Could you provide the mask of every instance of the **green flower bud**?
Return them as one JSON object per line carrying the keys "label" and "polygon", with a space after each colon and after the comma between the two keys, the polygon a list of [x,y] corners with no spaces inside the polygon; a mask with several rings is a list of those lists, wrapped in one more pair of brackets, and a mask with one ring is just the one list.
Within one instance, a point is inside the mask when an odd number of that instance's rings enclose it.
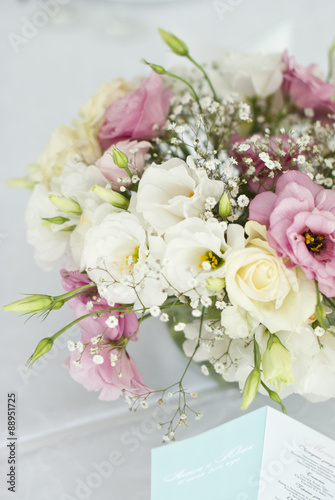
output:
{"label": "green flower bud", "polygon": [[26,189],[33,189],[35,186],[36,184],[37,183],[32,181],[28,178],[11,178],[13,179],[9,179],[6,181],[6,185],[10,187]]}
{"label": "green flower bud", "polygon": [[53,195],[49,195],[49,199],[53,205],[63,212],[68,214],[81,215],[82,211],[82,210],[79,204],[75,201],[69,198],[51,194]]}
{"label": "green flower bud", "polygon": [[70,232],[74,231],[74,229],[78,226],[74,225],[70,225],[72,226],[68,226],[60,230],[62,232]]}
{"label": "green flower bud", "polygon": [[124,169],[128,166],[128,156],[117,148],[115,146],[112,150],[112,155],[114,163],[119,167],[119,168]]}
{"label": "green flower bud", "polygon": [[231,212],[231,204],[228,196],[226,192],[222,195],[222,196],[219,203],[219,213],[223,220],[226,220],[230,214]]}
{"label": "green flower bud", "polygon": [[268,388],[267,387],[267,391],[270,398],[276,403],[280,405],[283,412],[283,413],[287,414],[286,408],[285,407],[280,397],[276,392],[271,390]]}
{"label": "green flower bud", "polygon": [[290,352],[285,348],[277,336],[273,334],[269,338],[266,349],[262,357],[262,363],[263,373],[265,381],[273,384],[277,392],[279,393],[283,384],[288,385],[295,382],[292,366],[292,361]]}
{"label": "green flower bud", "polygon": [[64,224],[64,223],[69,221],[70,219],[60,216],[56,217],[48,218],[42,218],[42,220],[48,222],[52,224],[56,224],[59,225]]}
{"label": "green flower bud", "polygon": [[36,360],[45,354],[50,351],[53,345],[53,339],[51,338],[45,338],[40,341],[35,350],[33,354],[26,363],[31,367]]}
{"label": "green flower bud", "polygon": [[162,29],[159,29],[159,32],[163,40],[171,49],[174,53],[180,56],[188,56],[189,52],[187,45],[184,42],[174,35]]}
{"label": "green flower bud", "polygon": [[324,306],[323,306],[321,302],[319,302],[316,307],[315,311],[315,315],[318,321],[322,328],[327,329],[327,326],[325,322],[326,316],[326,310]]}
{"label": "green flower bud", "polygon": [[123,209],[127,209],[129,205],[129,201],[126,197],[121,194],[116,192],[111,189],[107,189],[103,187],[96,185],[92,186],[92,191],[100,198],[108,203],[109,203],[115,207]]}
{"label": "green flower bud", "polygon": [[328,77],[329,81],[330,79],[334,80],[335,70],[335,39],[332,45],[329,50],[328,55],[329,68]]}
{"label": "green flower bud", "polygon": [[148,65],[151,69],[157,73],[157,74],[162,75],[166,74],[166,71],[162,66],[150,63],[144,60],[144,63]]}
{"label": "green flower bud", "polygon": [[261,380],[261,374],[260,370],[255,368],[251,372],[248,377],[245,383],[243,390],[243,397],[241,407],[241,409],[247,409],[252,402],[255,398],[258,392]]}
{"label": "green flower bud", "polygon": [[23,314],[28,313],[36,313],[44,311],[48,309],[52,306],[53,302],[53,297],[45,295],[40,295],[36,294],[23,299],[18,300],[10,304],[3,306],[4,311],[9,311],[18,312]]}
{"label": "green flower bud", "polygon": [[225,279],[223,278],[209,278],[206,282],[206,286],[211,290],[214,292],[220,292],[225,286]]}
{"label": "green flower bud", "polygon": [[40,165],[38,164],[30,164],[24,169],[27,171],[31,173],[35,173],[40,171],[41,169]]}

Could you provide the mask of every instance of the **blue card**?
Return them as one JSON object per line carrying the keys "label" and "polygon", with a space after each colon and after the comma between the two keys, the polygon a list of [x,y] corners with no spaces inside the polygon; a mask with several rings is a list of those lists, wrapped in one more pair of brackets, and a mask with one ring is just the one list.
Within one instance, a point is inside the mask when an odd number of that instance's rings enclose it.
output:
{"label": "blue card", "polygon": [[152,455],[152,500],[203,500],[209,498],[213,500],[233,499],[240,500],[257,500],[267,414],[267,408],[263,408],[192,438],[177,442],[154,449]]}
{"label": "blue card", "polygon": [[265,407],[192,438],[162,446],[152,451],[152,493],[151,500],[216,500],[307,500],[311,499],[326,500],[335,499],[335,442],[285,415],[269,407]]}

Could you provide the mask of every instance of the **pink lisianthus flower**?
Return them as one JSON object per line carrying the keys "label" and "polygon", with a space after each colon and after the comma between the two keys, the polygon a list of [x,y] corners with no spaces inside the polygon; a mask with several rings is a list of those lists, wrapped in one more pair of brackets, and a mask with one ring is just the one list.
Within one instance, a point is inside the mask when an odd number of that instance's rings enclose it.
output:
{"label": "pink lisianthus flower", "polygon": [[283,76],[282,90],[284,97],[288,97],[298,108],[303,109],[310,108],[314,110],[316,115],[327,116],[327,113],[335,113],[335,104],[332,99],[335,95],[335,85],[324,81],[314,74],[317,68],[315,64],[310,65],[306,68],[297,64],[293,57],[289,57],[286,50],[283,56],[283,61],[286,67]]}
{"label": "pink lisianthus flower", "polygon": [[[120,151],[126,155],[129,161],[129,170],[135,175],[140,175],[143,171],[145,163],[145,156],[150,148],[152,147],[151,143],[144,141],[123,141],[119,142],[115,145]],[[118,178],[123,178],[128,176],[124,169],[120,168],[114,163],[112,153],[113,145],[107,150],[106,150],[102,157],[97,160],[96,165],[106,178],[113,183],[113,188],[115,187],[119,188],[123,183],[118,181]]]}
{"label": "pink lisianthus flower", "polygon": [[91,335],[86,332],[82,331],[81,338],[81,342],[84,347],[82,354],[78,350],[74,350],[66,361],[64,366],[69,369],[71,375],[74,380],[82,385],[89,391],[100,391],[99,400],[109,401],[118,399],[123,392],[131,396],[135,394],[142,394],[148,391],[147,387],[144,383],[143,377],[137,369],[134,361],[125,350],[121,351],[117,349],[109,348],[107,343],[99,352],[99,364],[94,361],[95,354],[91,354],[91,348],[96,346],[90,345]]}
{"label": "pink lisianthus flower", "polygon": [[335,297],[335,191],[323,188],[312,181],[306,174],[299,171],[291,171],[284,174],[278,179],[275,192],[266,192],[258,194],[251,203],[249,209],[249,219],[259,222],[267,227],[267,238],[269,243],[276,251],[280,257],[288,258],[287,267],[300,266],[306,275],[307,279],[315,279],[318,283],[320,291],[328,297]]}
{"label": "pink lisianthus flower", "polygon": [[158,135],[159,131],[166,121],[170,105],[170,100],[172,95],[171,91],[164,86],[164,82],[161,76],[152,72],[148,78],[144,79],[141,86],[123,97],[115,101],[106,111],[104,124],[100,130],[99,135],[100,144],[103,150],[107,149],[112,145],[125,140],[149,140]]}
{"label": "pink lisianthus flower", "polygon": [[[237,135],[233,136],[232,141],[233,148],[231,152],[238,162],[237,167],[243,175],[247,172],[249,166],[243,159],[251,159],[256,172],[251,175],[246,177],[249,190],[253,193],[257,193],[270,190],[274,187],[278,174],[291,169],[295,169],[295,166],[291,163],[292,157],[290,152],[292,146],[288,143],[289,135],[277,136],[273,136],[268,139],[267,146],[267,150],[270,160],[279,162],[281,169],[273,168],[272,170],[268,168],[265,161],[260,157],[262,151],[261,146],[265,139],[262,134],[256,134],[260,138],[256,141],[248,141],[248,138],[241,138]],[[244,151],[239,151],[239,145],[246,143],[250,146],[248,150]],[[271,170],[274,174],[273,177],[269,177]],[[256,176],[259,180],[252,180]],[[282,156],[281,152],[285,153]]]}
{"label": "pink lisianthus flower", "polygon": [[[130,338],[132,340],[137,340],[138,322],[136,314],[132,312],[124,313],[125,308],[120,304],[115,304],[115,309],[111,312],[107,312],[101,313],[100,311],[110,307],[105,299],[100,298],[96,288],[93,285],[88,294],[84,293],[68,301],[69,305],[74,309],[75,317],[78,318],[93,312],[99,313],[98,317],[90,316],[80,321],[80,326],[84,332],[88,333],[92,337],[96,337],[101,335],[105,338],[116,341],[124,337]],[[66,291],[70,291],[76,288],[90,283],[89,278],[85,276],[78,271],[70,272],[62,269],[61,273],[63,286]],[[108,327],[108,319],[114,315],[117,319],[117,324],[112,327]]]}

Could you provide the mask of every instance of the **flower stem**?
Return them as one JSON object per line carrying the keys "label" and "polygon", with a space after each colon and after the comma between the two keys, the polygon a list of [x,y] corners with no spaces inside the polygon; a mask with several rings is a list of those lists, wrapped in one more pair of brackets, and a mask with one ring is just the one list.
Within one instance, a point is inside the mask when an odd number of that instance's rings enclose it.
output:
{"label": "flower stem", "polygon": [[217,98],[215,90],[209,77],[207,73],[203,67],[199,64],[188,54],[186,57],[202,72],[212,91],[214,100],[217,101]]}

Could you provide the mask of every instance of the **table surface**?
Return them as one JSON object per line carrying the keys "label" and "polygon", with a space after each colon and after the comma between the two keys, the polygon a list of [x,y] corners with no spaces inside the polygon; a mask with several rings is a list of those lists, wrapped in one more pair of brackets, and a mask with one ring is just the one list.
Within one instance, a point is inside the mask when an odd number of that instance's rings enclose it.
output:
{"label": "table surface", "polygon": [[[1,167],[0,199],[2,216],[0,220],[1,281],[1,305],[17,299],[19,293],[60,293],[59,272],[43,273],[33,261],[33,249],[26,243],[24,213],[29,193],[10,189],[3,184],[7,178],[23,175],[25,166],[34,161],[42,150],[53,129],[72,120],[81,104],[104,82],[119,76],[129,78],[148,73],[141,61],[142,57],[166,66],[176,63],[176,59],[159,39],[156,28],[161,27],[175,33],[187,42],[196,58],[201,61],[217,57],[223,49],[263,52],[279,52],[286,48],[303,64],[317,62],[323,71],[327,71],[327,51],[334,38],[335,1],[323,0],[322,5],[314,0],[283,0],[276,2],[261,0],[232,0],[214,1],[196,0],[149,2],[120,2],[92,0],[14,0],[1,3],[0,14],[3,43],[1,47],[3,139],[1,149],[4,154]],[[6,393],[16,391],[18,396],[18,448],[19,452],[17,500],[73,500],[78,499],[107,500],[148,500],[150,496],[150,448],[161,445],[162,433],[156,429],[156,422],[160,417],[155,406],[132,415],[123,401],[108,403],[98,401],[96,393],[89,393],[71,379],[62,364],[67,355],[65,341],[61,341],[54,352],[36,364],[35,369],[27,373],[25,363],[39,339],[56,331],[73,318],[71,310],[61,311],[42,323],[34,318],[24,325],[24,319],[14,314],[1,312],[0,383],[1,474],[0,499],[14,498],[7,492],[3,473],[7,468],[7,451],[4,444],[6,424]],[[143,325],[139,341],[133,346],[132,353],[149,386],[163,387],[173,380],[171,373],[182,373],[185,361],[161,323],[151,320]],[[193,406],[205,416],[180,432],[180,438],[191,436],[241,415],[240,395],[236,385],[221,387],[215,380],[202,376],[198,366],[192,366],[187,382],[188,388],[200,394]],[[285,400],[291,416],[335,439],[335,400],[313,405],[296,395]],[[55,4],[59,14],[43,16],[41,4]],[[259,396],[251,410],[270,403],[265,397]]]}

